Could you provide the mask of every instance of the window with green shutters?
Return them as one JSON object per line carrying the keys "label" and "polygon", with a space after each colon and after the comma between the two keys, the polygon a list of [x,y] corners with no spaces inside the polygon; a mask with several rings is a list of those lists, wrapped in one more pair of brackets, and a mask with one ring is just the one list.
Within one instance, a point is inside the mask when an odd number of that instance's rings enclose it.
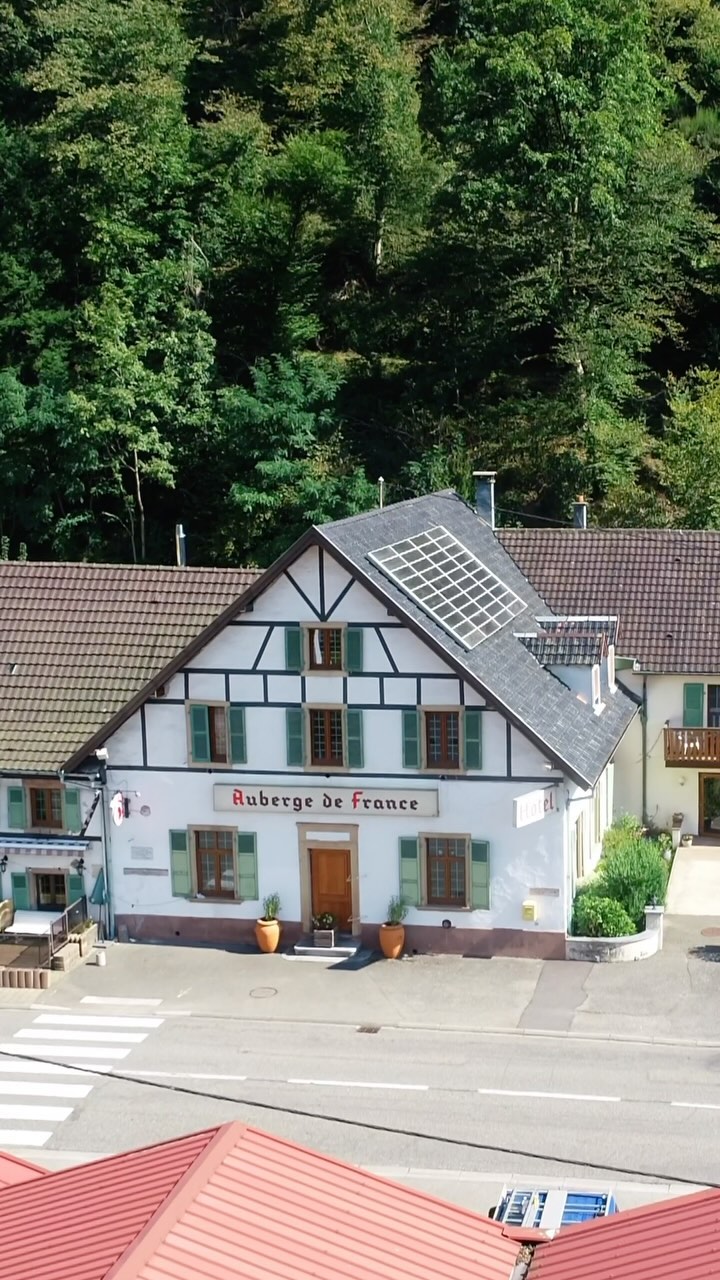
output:
{"label": "window with green shutters", "polygon": [[[399,875],[400,893],[407,905],[424,907],[436,903],[451,911],[454,906],[460,909],[488,910],[490,906],[490,854],[488,841],[459,836],[438,834],[424,837],[401,837],[399,841]],[[438,866],[443,854],[447,854],[449,869]],[[453,882],[439,884],[438,877],[441,872]],[[452,901],[459,887],[463,900]],[[465,848],[465,860],[460,857],[463,844]],[[458,869],[452,866],[453,861],[459,862]],[[444,894],[448,895],[447,901],[440,901]]]}
{"label": "window with green shutters", "polygon": [[482,711],[471,708],[450,711],[428,707],[402,711],[402,762],[405,769],[420,769],[435,773],[461,769],[478,770],[482,768]]}
{"label": "window with green shutters", "polygon": [[64,829],[71,834],[78,834],[82,828],[82,819],[80,791],[75,788],[65,787],[63,795]]}
{"label": "window with green shutters", "polygon": [[704,723],[704,709],[705,689],[703,683],[690,682],[684,684],[683,695],[683,727],[702,727]]}
{"label": "window with green shutters", "polygon": [[190,763],[198,765],[215,764],[243,764],[247,762],[245,707],[237,704],[210,704],[190,703],[188,708]]}
{"label": "window with green shutters", "polygon": [[73,787],[33,785],[26,788],[22,786],[9,786],[7,792],[7,825],[10,830],[45,830],[78,834],[82,829],[82,807],[80,790]]}

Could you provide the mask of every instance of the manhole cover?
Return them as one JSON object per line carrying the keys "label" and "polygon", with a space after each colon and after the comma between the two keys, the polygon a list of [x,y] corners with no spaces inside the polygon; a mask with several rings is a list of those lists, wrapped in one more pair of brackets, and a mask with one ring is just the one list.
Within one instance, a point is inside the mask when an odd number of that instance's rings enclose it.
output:
{"label": "manhole cover", "polygon": [[701,936],[708,937],[720,937],[720,927],[708,927],[701,930]]}
{"label": "manhole cover", "polygon": [[252,989],[249,994],[253,998],[261,999],[273,997],[277,994],[277,989],[270,987],[257,987],[259,988]]}
{"label": "manhole cover", "polygon": [[374,1025],[362,1025],[357,1028],[359,1033],[370,1034],[377,1034],[381,1027]]}

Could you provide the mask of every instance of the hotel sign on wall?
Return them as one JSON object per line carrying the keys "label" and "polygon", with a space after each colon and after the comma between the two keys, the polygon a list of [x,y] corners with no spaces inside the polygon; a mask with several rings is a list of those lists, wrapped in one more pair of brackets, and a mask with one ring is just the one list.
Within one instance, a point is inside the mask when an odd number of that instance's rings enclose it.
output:
{"label": "hotel sign on wall", "polygon": [[542,820],[547,816],[556,814],[558,810],[557,799],[557,792],[555,788],[543,788],[514,799],[514,827],[520,828]]}
{"label": "hotel sign on wall", "polygon": [[214,810],[241,813],[297,813],[369,816],[391,816],[402,814],[429,817],[438,816],[438,792],[434,789],[420,789],[414,790],[332,787],[235,786],[216,784],[214,788]]}

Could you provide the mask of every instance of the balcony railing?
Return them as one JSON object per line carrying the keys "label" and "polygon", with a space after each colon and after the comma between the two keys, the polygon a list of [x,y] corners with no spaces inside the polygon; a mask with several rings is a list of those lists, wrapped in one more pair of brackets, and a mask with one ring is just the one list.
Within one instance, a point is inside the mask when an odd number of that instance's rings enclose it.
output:
{"label": "balcony railing", "polygon": [[669,766],[720,766],[720,728],[674,728],[666,727],[664,731],[664,742],[665,764]]}

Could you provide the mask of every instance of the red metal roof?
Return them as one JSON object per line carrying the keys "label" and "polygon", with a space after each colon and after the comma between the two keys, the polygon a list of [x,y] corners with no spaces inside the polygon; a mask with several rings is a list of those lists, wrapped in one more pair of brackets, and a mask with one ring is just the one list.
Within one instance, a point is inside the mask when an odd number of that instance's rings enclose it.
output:
{"label": "red metal roof", "polygon": [[33,1180],[45,1175],[47,1170],[24,1160],[19,1157],[0,1152],[0,1187],[4,1188]]}
{"label": "red metal roof", "polygon": [[217,1135],[217,1128],[164,1144],[96,1161],[76,1168],[49,1173],[35,1181],[4,1189],[0,1200],[0,1280],[104,1280],[175,1189],[179,1181]]}
{"label": "red metal roof", "polygon": [[36,1184],[11,1189],[0,1198],[0,1280],[194,1280],[370,1280],[510,1280],[520,1249],[496,1222],[237,1122],[178,1140],[46,1176]]}
{"label": "red metal roof", "polygon": [[720,1191],[707,1191],[646,1206],[584,1224],[565,1228],[552,1240],[537,1246],[526,1280],[716,1280],[720,1275]]}

